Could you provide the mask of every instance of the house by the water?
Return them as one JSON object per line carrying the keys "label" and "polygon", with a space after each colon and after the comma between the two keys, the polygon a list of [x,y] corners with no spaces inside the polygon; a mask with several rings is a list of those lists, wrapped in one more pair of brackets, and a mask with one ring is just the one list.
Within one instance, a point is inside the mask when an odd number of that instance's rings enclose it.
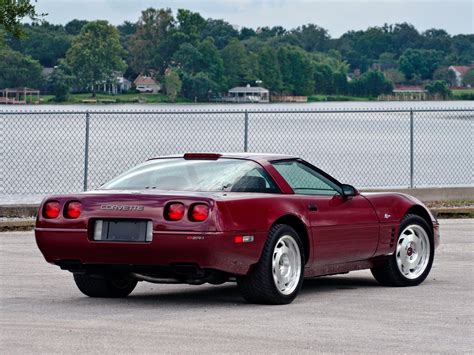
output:
{"label": "house by the water", "polygon": [[222,98],[222,101],[226,102],[247,103],[266,103],[270,102],[270,94],[269,90],[262,87],[252,87],[248,85],[244,87],[234,87],[228,91],[228,96]]}

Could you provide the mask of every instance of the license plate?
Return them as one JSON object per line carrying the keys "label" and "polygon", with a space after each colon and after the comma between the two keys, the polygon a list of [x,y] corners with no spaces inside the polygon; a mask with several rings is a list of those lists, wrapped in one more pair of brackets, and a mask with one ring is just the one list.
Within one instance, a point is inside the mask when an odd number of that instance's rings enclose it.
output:
{"label": "license plate", "polygon": [[121,242],[152,242],[152,236],[153,226],[151,221],[135,220],[96,220],[94,228],[94,240],[100,241]]}

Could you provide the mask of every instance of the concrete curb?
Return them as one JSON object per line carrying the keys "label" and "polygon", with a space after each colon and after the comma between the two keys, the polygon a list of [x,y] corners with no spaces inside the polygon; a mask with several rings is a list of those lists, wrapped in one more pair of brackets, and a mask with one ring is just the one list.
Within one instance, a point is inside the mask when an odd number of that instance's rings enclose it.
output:
{"label": "concrete curb", "polygon": [[32,230],[35,226],[35,220],[14,220],[12,221],[1,221],[0,224],[0,232],[15,231],[27,231]]}
{"label": "concrete curb", "polygon": [[23,204],[18,205],[0,205],[0,217],[7,218],[17,218],[28,217],[35,218],[40,205],[33,204],[29,205]]}

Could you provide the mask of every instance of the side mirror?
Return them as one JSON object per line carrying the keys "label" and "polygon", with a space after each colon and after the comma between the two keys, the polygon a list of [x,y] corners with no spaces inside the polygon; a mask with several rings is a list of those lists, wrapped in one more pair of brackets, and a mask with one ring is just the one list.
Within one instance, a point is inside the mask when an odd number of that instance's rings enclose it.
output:
{"label": "side mirror", "polygon": [[342,195],[345,199],[346,198],[358,195],[357,194],[357,190],[353,186],[345,184],[343,184],[342,187]]}

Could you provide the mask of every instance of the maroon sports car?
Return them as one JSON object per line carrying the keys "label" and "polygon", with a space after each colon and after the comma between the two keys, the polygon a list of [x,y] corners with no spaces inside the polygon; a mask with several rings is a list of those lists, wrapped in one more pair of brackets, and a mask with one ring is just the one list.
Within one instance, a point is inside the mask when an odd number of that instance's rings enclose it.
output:
{"label": "maroon sports car", "polygon": [[160,157],[146,162],[117,177],[97,190],[70,195],[56,195],[45,198],[40,207],[35,230],[37,244],[47,261],[73,273],[78,288],[86,295],[93,297],[124,297],[131,293],[139,280],[157,283],[218,284],[235,280],[244,298],[250,302],[276,304],[290,303],[297,296],[305,277],[346,273],[353,270],[368,269],[382,285],[399,286],[419,285],[427,276],[431,268],[435,249],[439,243],[439,225],[428,209],[418,199],[399,193],[360,193],[352,186],[343,184],[302,159],[290,156],[262,154],[205,154],[190,153],[179,156]]}

